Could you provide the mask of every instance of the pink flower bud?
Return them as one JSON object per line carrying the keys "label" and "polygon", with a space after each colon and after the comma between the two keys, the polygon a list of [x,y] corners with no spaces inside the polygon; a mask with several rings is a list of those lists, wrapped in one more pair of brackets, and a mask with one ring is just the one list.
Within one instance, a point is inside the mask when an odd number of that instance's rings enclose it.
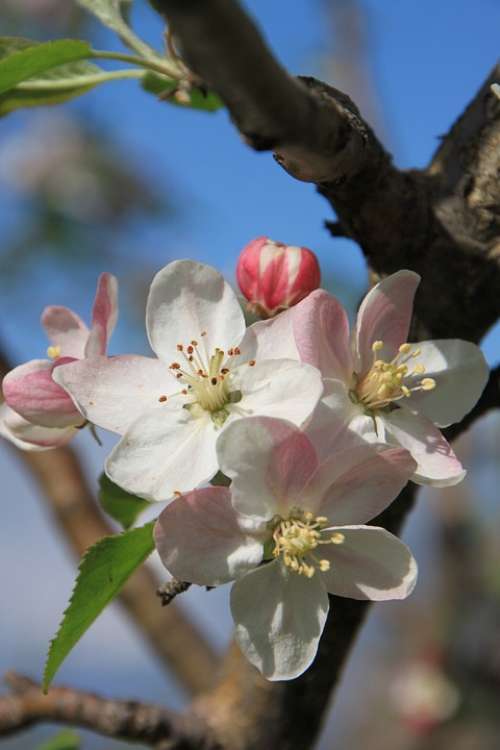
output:
{"label": "pink flower bud", "polygon": [[273,241],[266,237],[259,237],[247,244],[240,253],[236,270],[237,280],[241,291],[249,302],[249,308],[259,313],[263,317],[272,317],[282,310],[296,304],[320,285],[320,270],[317,258],[311,250],[303,247],[289,246],[283,243]]}

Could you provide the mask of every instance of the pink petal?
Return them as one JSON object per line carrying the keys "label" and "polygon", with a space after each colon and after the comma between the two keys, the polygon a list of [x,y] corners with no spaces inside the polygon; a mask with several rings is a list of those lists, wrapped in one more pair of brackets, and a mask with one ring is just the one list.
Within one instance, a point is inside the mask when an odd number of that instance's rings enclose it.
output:
{"label": "pink petal", "polygon": [[407,341],[412,315],[414,296],[420,280],[420,275],[408,270],[403,270],[389,276],[371,289],[365,297],[358,312],[356,331],[356,338],[357,358],[356,371],[363,376],[371,367],[373,360],[372,344],[376,341],[383,341],[384,348],[377,352],[377,359],[391,360],[396,354],[400,345]]}
{"label": "pink petal", "polygon": [[14,369],[5,376],[2,386],[6,402],[12,408],[27,420],[35,424],[47,427],[65,427],[81,423],[85,420],[75,407],[71,397],[52,379],[52,371],[60,364],[61,360],[54,363],[47,360],[33,360]]}
{"label": "pink petal", "polygon": [[412,414],[402,409],[397,409],[383,417],[384,424],[387,440],[392,443],[396,443],[407,449],[417,463],[413,481],[422,484],[429,484],[433,486],[442,487],[455,485],[463,479],[466,473],[461,463],[440,431],[433,425],[431,421],[422,416]]}
{"label": "pink petal", "polygon": [[85,350],[85,356],[105,355],[108,343],[117,321],[118,313],[118,283],[116,277],[108,273],[103,273],[99,276],[96,294],[92,312],[92,329]]}
{"label": "pink petal", "polygon": [[259,565],[262,560],[263,548],[261,543],[245,534],[238,525],[237,515],[231,504],[231,494],[229,489],[224,487],[210,487],[192,491],[174,500],[160,515],[155,527],[155,543],[162,562],[174,577],[200,585],[218,585],[235,579],[250,569]]}
{"label": "pink petal", "polygon": [[353,368],[350,348],[349,323],[346,311],[337,299],[323,290],[316,290],[292,309],[293,330],[297,347],[301,361],[309,363],[318,368],[324,378],[337,378],[350,383]]}
{"label": "pink petal", "polygon": [[416,464],[407,450],[380,445],[364,445],[337,453],[329,460],[321,466],[306,493],[319,494],[319,504],[315,510],[319,515],[327,517],[332,525],[342,525],[348,523],[362,524],[374,518],[386,508],[399,494],[414,473]]}
{"label": "pink petal", "polygon": [[60,306],[48,306],[43,312],[41,318],[41,322],[52,345],[60,347],[60,351],[59,356],[68,357],[79,359],[83,357],[85,348],[89,334],[88,328],[78,315],[68,308]]}
{"label": "pink petal", "polygon": [[302,491],[313,474],[317,466],[316,454],[312,445],[304,433],[290,423],[282,420],[264,417],[251,417],[228,424],[217,441],[217,452],[219,464],[223,472],[233,479],[232,490],[234,508],[244,515],[258,519],[268,520],[278,513],[286,516],[290,507],[299,504]]}

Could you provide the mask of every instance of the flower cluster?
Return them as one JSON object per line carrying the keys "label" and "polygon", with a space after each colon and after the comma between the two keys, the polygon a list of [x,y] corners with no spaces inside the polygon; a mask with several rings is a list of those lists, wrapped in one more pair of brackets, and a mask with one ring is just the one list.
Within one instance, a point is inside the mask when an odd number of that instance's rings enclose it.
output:
{"label": "flower cluster", "polygon": [[[49,360],[34,360],[13,370],[4,378],[0,433],[26,450],[45,449],[66,443],[86,423],[115,432],[121,437],[104,464],[107,476],[127,491],[152,500],[169,502],[156,521],[156,547],[168,571],[177,578],[207,587],[234,581],[230,599],[237,641],[248,659],[269,679],[291,679],[302,673],[314,659],[329,607],[328,594],[375,601],[407,597],[416,582],[416,563],[406,545],[382,528],[366,524],[382,512],[410,480],[442,486],[457,483],[466,473],[438,428],[460,419],[474,405],[486,382],[487,368],[479,348],[461,340],[408,343],[413,299],[420,278],[410,270],[396,273],[372,288],[361,305],[355,330],[350,335],[347,314],[335,297],[315,288],[320,281],[306,251],[260,238],[246,247],[238,270],[246,297],[270,318],[247,327],[236,295],[216,269],[188,260],[172,262],[155,275],[147,301],[146,326],[154,357],[131,355],[106,356],[107,344],[117,318],[117,281],[107,273],[100,276],[90,329],[68,308],[48,307],[41,318],[50,340]],[[209,486],[218,471],[225,475],[231,486]],[[281,295],[268,281],[277,268]]]}

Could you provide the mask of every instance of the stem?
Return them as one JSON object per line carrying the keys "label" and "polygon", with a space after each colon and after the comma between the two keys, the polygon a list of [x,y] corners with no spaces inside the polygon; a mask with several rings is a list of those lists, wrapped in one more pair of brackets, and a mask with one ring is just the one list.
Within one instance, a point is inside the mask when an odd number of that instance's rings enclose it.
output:
{"label": "stem", "polygon": [[156,58],[155,60],[117,52],[98,50],[92,50],[91,58],[96,59],[105,59],[116,60],[136,65],[151,70],[160,74],[179,81],[183,76],[177,65],[165,59]]}

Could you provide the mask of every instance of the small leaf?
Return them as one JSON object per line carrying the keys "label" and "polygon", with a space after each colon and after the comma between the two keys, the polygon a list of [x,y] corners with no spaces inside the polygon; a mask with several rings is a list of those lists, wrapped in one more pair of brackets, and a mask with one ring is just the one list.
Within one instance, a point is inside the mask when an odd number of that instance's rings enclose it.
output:
{"label": "small leaf", "polygon": [[128,493],[113,482],[103,473],[99,480],[99,500],[104,510],[126,530],[132,526],[138,517],[150,504],[148,501],[135,495]]}
{"label": "small leaf", "polygon": [[42,43],[29,42],[30,40],[18,40],[17,46],[15,38],[7,37],[0,37],[0,93],[7,91],[22,82],[57,66],[91,57],[92,51],[89,43],[79,40],[59,40]]}
{"label": "small leaf", "polygon": [[132,0],[76,0],[79,5],[95,15],[103,24],[117,33],[124,43],[145,58],[153,59],[158,57],[157,53],[148,44],[138,37],[130,27],[128,21]]}
{"label": "small leaf", "polygon": [[184,102],[178,101],[173,93],[177,87],[177,82],[152,72],[148,72],[142,79],[141,84],[146,91],[155,95],[164,97],[164,101],[180,106],[210,112],[214,112],[225,106],[216,93],[210,91],[205,92],[198,88],[192,88],[189,94],[190,98],[189,102]]}
{"label": "small leaf", "polygon": [[64,613],[60,627],[50,646],[43,678],[43,689],[45,693],[60,666],[68,654],[98,616],[120,591],[131,574],[150,554],[154,549],[153,532],[154,521],[142,527],[130,530],[118,535],[103,538],[88,550],[81,560],[75,586],[68,607]]}
{"label": "small leaf", "polygon": [[64,730],[40,745],[37,750],[79,750],[80,746],[80,739],[77,734],[70,730]]}

